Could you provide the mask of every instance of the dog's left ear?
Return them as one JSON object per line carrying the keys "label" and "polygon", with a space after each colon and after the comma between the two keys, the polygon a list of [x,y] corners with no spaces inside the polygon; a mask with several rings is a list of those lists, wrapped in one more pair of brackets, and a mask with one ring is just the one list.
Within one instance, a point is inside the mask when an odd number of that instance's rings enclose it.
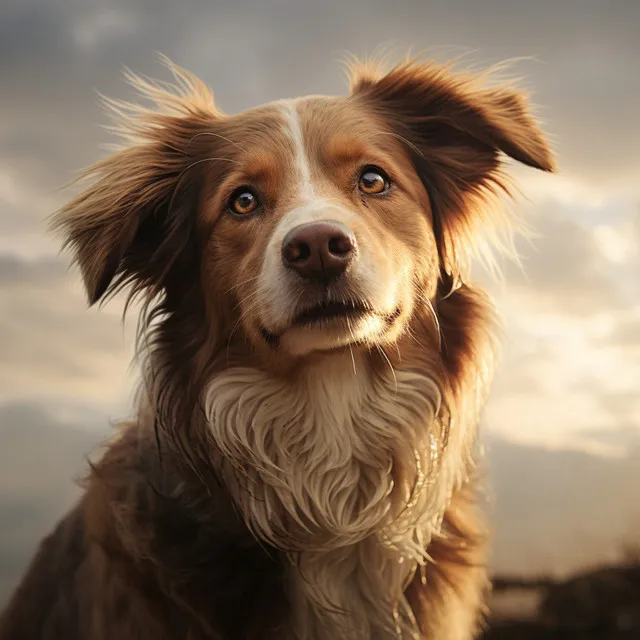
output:
{"label": "dog's left ear", "polygon": [[200,157],[205,156],[207,139],[198,135],[214,128],[217,115],[211,92],[197,79],[169,63],[180,84],[168,90],[129,73],[129,80],[143,96],[155,102],[157,108],[148,108],[107,100],[106,104],[114,114],[117,124],[113,129],[126,141],[123,148],[89,168],[80,178],[90,182],[78,195],[53,215],[52,228],[61,232],[81,271],[90,304],[94,304],[107,294],[127,285],[133,293],[144,291],[154,294],[167,289],[172,281],[184,289],[186,279],[177,272],[189,260],[194,260],[193,233],[194,215],[199,193]]}
{"label": "dog's left ear", "polygon": [[426,151],[430,146],[436,149],[444,147],[450,148],[456,144],[468,145],[493,155],[499,151],[524,164],[547,171],[555,171],[554,159],[543,133],[531,113],[527,98],[522,92],[507,87],[481,88],[479,76],[459,74],[433,64],[408,63],[396,67],[387,73],[378,74],[366,68],[356,69],[352,83],[352,94],[368,98],[381,114],[391,118],[393,123]]}
{"label": "dog's left ear", "polygon": [[356,68],[352,81],[352,97],[363,101],[388,127],[390,133],[406,142],[406,149],[431,198],[435,221],[440,227],[444,270],[452,274],[461,255],[460,238],[472,235],[470,229],[474,218],[482,215],[475,203],[504,185],[501,170],[501,153],[529,166],[546,171],[555,171],[554,158],[543,133],[532,114],[525,94],[509,87],[499,86],[483,89],[481,77],[456,73],[447,68],[429,63],[409,63],[400,65],[385,74],[364,66]]}

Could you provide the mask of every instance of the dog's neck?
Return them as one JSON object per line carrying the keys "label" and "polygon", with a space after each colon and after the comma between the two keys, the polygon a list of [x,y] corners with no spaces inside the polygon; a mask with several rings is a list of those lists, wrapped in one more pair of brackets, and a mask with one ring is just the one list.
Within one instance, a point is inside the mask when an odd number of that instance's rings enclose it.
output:
{"label": "dog's neck", "polygon": [[459,450],[467,445],[468,435],[461,430],[449,434],[449,410],[437,379],[428,371],[407,371],[373,361],[371,354],[355,355],[347,351],[303,366],[296,377],[281,378],[251,367],[233,367],[215,374],[206,391],[207,420],[219,454],[217,462],[249,528],[261,539],[289,553],[292,560],[291,589],[299,637],[316,640],[338,637],[388,638],[415,631],[402,595],[411,568],[424,562],[428,540],[439,531],[441,518],[450,496],[465,469],[452,466],[465,458]]}

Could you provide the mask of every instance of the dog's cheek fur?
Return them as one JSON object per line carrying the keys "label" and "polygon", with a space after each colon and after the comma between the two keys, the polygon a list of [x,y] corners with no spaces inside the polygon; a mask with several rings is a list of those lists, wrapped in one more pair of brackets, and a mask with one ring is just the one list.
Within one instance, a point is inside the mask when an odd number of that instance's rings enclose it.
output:
{"label": "dog's cheek fur", "polygon": [[235,353],[237,344],[244,350],[248,338],[254,349],[264,345],[264,340],[259,333],[259,325],[256,321],[263,297],[258,285],[258,277],[269,237],[275,225],[274,215],[258,215],[251,219],[234,219],[229,213],[221,212],[222,219],[218,222],[215,234],[205,246],[202,259],[203,296],[210,324],[216,327],[215,331],[218,350],[225,349],[230,354]]}

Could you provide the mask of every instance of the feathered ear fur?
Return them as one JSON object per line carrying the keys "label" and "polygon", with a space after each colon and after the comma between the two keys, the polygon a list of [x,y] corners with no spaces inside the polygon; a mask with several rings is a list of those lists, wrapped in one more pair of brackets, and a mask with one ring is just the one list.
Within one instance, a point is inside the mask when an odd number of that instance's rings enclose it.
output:
{"label": "feathered ear fur", "polygon": [[488,196],[502,190],[508,191],[504,175],[501,171],[501,153],[529,166],[546,171],[555,171],[554,158],[543,133],[532,115],[525,95],[509,86],[483,87],[482,81],[486,76],[457,73],[448,67],[412,61],[399,65],[385,73],[370,65],[353,65],[351,82],[352,96],[364,99],[377,114],[388,122],[392,132],[404,139],[417,172],[430,196],[444,270],[458,278],[468,261],[467,247],[462,246],[476,235],[478,218],[482,218]]}
{"label": "feathered ear fur", "polygon": [[166,61],[176,78],[176,86],[164,85],[127,73],[127,79],[146,98],[156,104],[153,108],[103,99],[117,123],[111,129],[120,135],[124,143],[121,148],[85,171],[79,179],[90,183],[76,197],[54,214],[51,226],[64,234],[65,245],[71,248],[82,273],[90,304],[128,284],[132,284],[132,294],[145,290],[153,293],[171,286],[171,280],[176,279],[182,262],[195,256],[191,247],[194,210],[197,205],[199,176],[198,160],[204,155],[204,141],[198,134],[208,131],[219,116],[210,90],[196,78]]}

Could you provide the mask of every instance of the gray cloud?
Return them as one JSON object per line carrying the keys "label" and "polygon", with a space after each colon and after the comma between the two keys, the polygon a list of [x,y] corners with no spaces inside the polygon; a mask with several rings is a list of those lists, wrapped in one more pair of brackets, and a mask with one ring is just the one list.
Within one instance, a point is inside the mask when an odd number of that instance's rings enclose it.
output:
{"label": "gray cloud", "polygon": [[14,256],[0,256],[0,307],[4,311],[0,315],[0,350],[3,355],[0,365],[0,387],[3,396],[39,397],[53,393],[69,395],[90,394],[95,401],[99,395],[109,399],[121,391],[127,378],[126,364],[131,355],[133,322],[128,323],[124,332],[120,320],[121,301],[115,300],[109,310],[85,310],[86,304],[76,271],[68,271],[64,259],[22,260]]}
{"label": "gray cloud", "polygon": [[10,255],[0,255],[0,290],[16,286],[48,286],[58,284],[65,278],[68,270],[63,260],[51,258],[47,258],[32,262]]}
{"label": "gray cloud", "polygon": [[623,545],[637,540],[640,523],[640,509],[636,497],[636,488],[640,481],[640,441],[635,430],[635,438],[627,431],[621,430],[616,435],[633,443],[636,448],[624,458],[602,458],[578,452],[550,451],[540,448],[526,447],[495,439],[487,439],[486,446],[494,489],[493,516],[495,524],[494,565],[497,571],[510,574],[547,572],[560,574],[605,561],[615,561],[623,550]]}
{"label": "gray cloud", "polygon": [[640,349],[640,318],[636,316],[627,318],[617,323],[612,336],[608,340],[609,344],[613,343],[625,349],[633,348]]}
{"label": "gray cloud", "polygon": [[85,459],[108,433],[104,417],[102,427],[96,428],[98,412],[94,410],[95,422],[81,425],[62,424],[39,405],[14,403],[0,406],[0,435],[3,445],[0,449],[0,520],[2,527],[0,550],[0,604],[8,597],[35,550],[35,546],[70,506],[80,493],[74,481],[82,475],[86,468]]}
{"label": "gray cloud", "polygon": [[522,269],[511,263],[506,264],[506,273],[510,287],[522,288],[535,293],[537,305],[546,305],[557,313],[591,314],[604,310],[618,310],[627,306],[617,287],[615,270],[603,255],[590,228],[577,222],[575,217],[569,216],[559,204],[540,205],[542,210],[529,221],[537,237],[529,240],[521,239],[517,240],[517,249],[522,261]]}

